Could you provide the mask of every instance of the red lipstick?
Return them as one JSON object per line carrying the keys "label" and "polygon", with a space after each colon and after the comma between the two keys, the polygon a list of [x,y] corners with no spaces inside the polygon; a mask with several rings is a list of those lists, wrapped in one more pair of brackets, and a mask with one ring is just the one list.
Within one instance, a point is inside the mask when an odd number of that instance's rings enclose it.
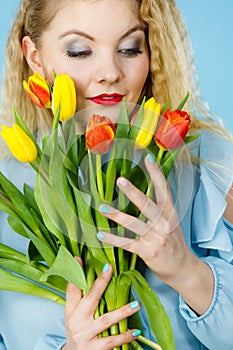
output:
{"label": "red lipstick", "polygon": [[97,104],[99,104],[107,106],[111,106],[116,104],[122,101],[124,95],[122,95],[117,93],[107,94],[106,93],[90,98],[91,101]]}

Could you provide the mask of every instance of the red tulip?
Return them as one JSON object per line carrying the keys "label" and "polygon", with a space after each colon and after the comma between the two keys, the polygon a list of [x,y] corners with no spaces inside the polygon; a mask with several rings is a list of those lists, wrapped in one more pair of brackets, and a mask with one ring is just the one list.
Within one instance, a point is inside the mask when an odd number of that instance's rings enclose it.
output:
{"label": "red tulip", "polygon": [[167,110],[164,114],[163,118],[157,129],[155,136],[155,141],[161,149],[169,150],[176,149],[182,146],[184,143],[185,138],[189,130],[191,120],[189,115],[187,112],[180,110],[171,111]]}
{"label": "red tulip", "polygon": [[35,104],[41,108],[50,108],[51,106],[51,99],[49,87],[47,82],[43,76],[42,76],[38,73],[34,73],[33,75],[29,77],[28,82],[24,81],[23,84],[25,90],[28,95],[34,104]]}
{"label": "red tulip", "polygon": [[86,132],[86,145],[87,149],[88,149],[94,153],[98,154],[102,154],[108,152],[111,147],[112,144],[114,139],[116,130],[115,127],[112,122],[109,118],[105,116],[101,116],[94,114],[93,114],[88,124]]}

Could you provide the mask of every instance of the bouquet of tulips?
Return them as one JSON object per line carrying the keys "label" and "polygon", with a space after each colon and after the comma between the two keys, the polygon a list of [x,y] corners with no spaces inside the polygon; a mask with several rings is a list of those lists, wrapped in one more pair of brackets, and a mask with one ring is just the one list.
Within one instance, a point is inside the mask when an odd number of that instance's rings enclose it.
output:
{"label": "bouquet of tulips", "polygon": [[[0,210],[7,212],[10,226],[19,234],[29,239],[28,249],[26,255],[0,243],[0,289],[32,294],[49,299],[64,305],[67,280],[78,286],[85,293],[94,281],[106,262],[112,264],[114,271],[113,276],[96,312],[96,317],[120,307],[132,299],[131,286],[141,300],[146,309],[151,328],[159,344],[153,342],[141,336],[130,344],[122,346],[122,350],[133,349],[142,349],[140,343],[146,344],[152,348],[168,350],[175,348],[170,321],[158,298],[141,274],[135,268],[137,257],[121,249],[108,246],[97,239],[97,231],[110,231],[122,236],[138,237],[100,214],[99,206],[104,203],[110,204],[131,215],[143,217],[135,206],[128,202],[123,193],[117,191],[115,181],[120,176],[124,176],[148,196],[154,198],[151,181],[143,166],[143,154],[150,153],[158,162],[167,178],[175,157],[184,143],[190,142],[195,138],[187,135],[190,124],[189,114],[181,109],[188,98],[188,94],[175,111],[170,111],[166,106],[162,111],[159,103],[152,98],[138,106],[137,111],[129,112],[125,103],[121,103],[117,126],[108,117],[95,114],[89,116],[89,122],[85,134],[77,134],[78,118],[72,117],[76,109],[76,93],[73,81],[66,74],[54,75],[53,87],[40,74],[34,74],[24,85],[26,91],[33,102],[40,107],[52,109],[54,116],[52,134],[44,136],[41,148],[30,132],[16,109],[15,112],[15,125],[11,128],[3,126],[0,133],[13,154],[20,162],[29,162],[36,172],[35,185],[33,189],[25,184],[22,193],[0,172]],[[135,326],[140,329],[140,320],[136,315],[116,325],[102,335],[117,334]],[[83,262],[82,268],[74,257],[80,257]]]}

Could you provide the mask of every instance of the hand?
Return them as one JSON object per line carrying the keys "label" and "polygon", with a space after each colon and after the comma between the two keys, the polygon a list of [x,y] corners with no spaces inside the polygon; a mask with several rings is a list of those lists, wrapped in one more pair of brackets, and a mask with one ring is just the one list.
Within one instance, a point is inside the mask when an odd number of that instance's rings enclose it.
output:
{"label": "hand", "polygon": [[155,192],[156,203],[154,202],[124,178],[119,178],[117,182],[119,188],[123,191],[130,201],[136,205],[147,220],[147,222],[143,222],[138,218],[133,217],[109,206],[104,205],[100,206],[100,211],[103,215],[127,228],[138,235],[138,239],[130,239],[107,233],[101,233],[97,235],[99,239],[114,246],[122,248],[136,254],[141,257],[152,271],[161,279],[167,282],[169,278],[176,274],[182,267],[187,256],[190,252],[184,240],[176,211],[174,207],[172,197],[166,180],[155,162],[151,163],[147,156],[145,160],[147,169],[152,180]]}
{"label": "hand", "polygon": [[99,207],[101,213],[108,218],[122,225],[138,235],[138,239],[131,239],[115,235],[105,232],[97,233],[100,240],[117,247],[120,247],[141,257],[152,271],[164,282],[176,290],[185,300],[189,304],[191,308],[199,314],[203,314],[208,308],[212,301],[214,285],[214,279],[212,271],[208,265],[193,254],[186,244],[179,223],[179,219],[173,203],[172,197],[166,180],[160,170],[156,162],[151,161],[151,157],[146,157],[145,163],[153,183],[155,193],[156,203],[148,198],[127,180],[123,178],[119,178],[117,182],[119,188],[123,191],[130,201],[134,203],[140,210],[143,215],[147,218],[147,223],[141,220],[121,212],[113,207],[102,205]]}
{"label": "hand", "polygon": [[105,314],[95,319],[94,318],[95,311],[99,303],[100,299],[106,288],[112,276],[113,269],[111,265],[107,264],[88,292],[82,297],[82,291],[78,288],[70,283],[67,286],[65,313],[66,332],[67,336],[67,342],[63,349],[64,350],[109,350],[117,347],[136,339],[140,332],[139,330],[130,330],[123,334],[98,338],[98,334],[108,329],[113,325],[137,312],[140,308],[140,304],[136,301],[126,305],[117,310]]}

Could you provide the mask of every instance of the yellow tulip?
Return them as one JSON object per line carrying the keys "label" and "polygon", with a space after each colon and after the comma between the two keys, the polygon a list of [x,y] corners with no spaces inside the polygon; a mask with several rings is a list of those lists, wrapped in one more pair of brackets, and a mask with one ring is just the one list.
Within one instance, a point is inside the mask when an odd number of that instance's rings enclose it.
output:
{"label": "yellow tulip", "polygon": [[16,124],[14,124],[12,128],[2,125],[2,130],[0,134],[8,146],[11,152],[14,156],[17,159],[22,162],[28,162],[30,163],[36,160],[37,156],[37,150],[36,146],[30,137]]}
{"label": "yellow tulip", "polygon": [[62,123],[68,119],[73,116],[76,110],[76,92],[74,83],[72,79],[67,75],[63,73],[61,75],[57,75],[55,79],[53,90],[52,99],[52,110],[55,116],[59,105],[60,107],[59,119]]}
{"label": "yellow tulip", "polygon": [[161,112],[161,108],[160,104],[155,101],[154,96],[144,103],[144,114],[142,123],[140,129],[136,138],[136,143],[138,147],[143,146],[143,147],[147,147],[150,143],[155,132],[157,125],[159,116]]}

